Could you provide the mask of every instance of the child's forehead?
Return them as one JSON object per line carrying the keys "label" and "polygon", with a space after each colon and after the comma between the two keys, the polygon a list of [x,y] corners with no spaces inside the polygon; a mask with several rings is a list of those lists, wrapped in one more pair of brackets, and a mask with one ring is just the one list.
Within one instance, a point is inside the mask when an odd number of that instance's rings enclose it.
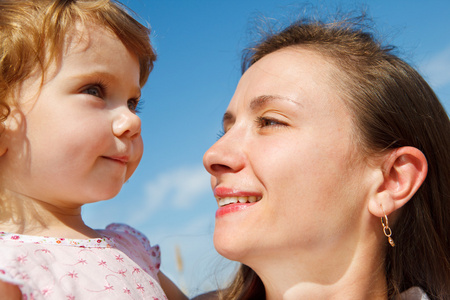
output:
{"label": "child's forehead", "polygon": [[99,37],[103,36],[107,36],[118,41],[122,43],[115,33],[109,28],[104,25],[99,24],[94,22],[83,22],[77,21],[69,31],[68,31],[64,40],[63,56],[71,53],[80,51],[81,52],[85,51],[94,44],[99,42]]}
{"label": "child's forehead", "polygon": [[66,35],[60,49],[53,57],[47,55],[47,66],[44,70],[37,68],[36,75],[41,77],[44,83],[50,81],[56,76],[62,72],[64,74],[83,74],[100,70],[110,72],[106,71],[114,68],[116,56],[115,53],[121,53],[120,56],[130,57],[131,60],[140,63],[134,52],[129,50],[119,37],[110,29],[104,26],[101,26],[95,23],[80,23],[74,25]]}
{"label": "child's forehead", "polygon": [[[122,82],[135,91],[134,94],[140,94],[140,69],[139,60],[137,56],[125,46],[123,42],[111,31],[103,27],[90,24],[85,26],[77,26],[66,38],[64,50],[57,55],[47,66],[44,70],[37,68],[26,81],[21,86],[20,93],[26,92],[21,99],[34,99],[44,87],[60,86],[67,83],[66,87],[71,87],[81,83],[85,84],[89,81],[96,81],[101,78],[103,82],[113,82],[118,85]],[[128,70],[125,78],[121,77],[125,69]],[[51,83],[56,81],[56,85]]]}

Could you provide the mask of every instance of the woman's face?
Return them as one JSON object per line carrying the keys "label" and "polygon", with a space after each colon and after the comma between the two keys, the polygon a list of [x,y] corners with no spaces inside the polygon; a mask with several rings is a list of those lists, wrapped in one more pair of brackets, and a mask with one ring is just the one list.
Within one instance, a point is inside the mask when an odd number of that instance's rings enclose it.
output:
{"label": "woman's face", "polygon": [[303,251],[332,251],[336,244],[346,240],[352,244],[358,239],[357,234],[362,215],[368,214],[365,201],[371,169],[364,162],[357,149],[350,113],[331,82],[334,66],[312,50],[285,48],[264,57],[247,70],[240,81],[223,119],[224,135],[204,154],[204,164],[211,176],[212,187],[219,206],[216,216],[214,239],[216,250],[226,257],[250,265],[261,257],[268,259],[272,254],[274,258],[284,255],[302,255]]}

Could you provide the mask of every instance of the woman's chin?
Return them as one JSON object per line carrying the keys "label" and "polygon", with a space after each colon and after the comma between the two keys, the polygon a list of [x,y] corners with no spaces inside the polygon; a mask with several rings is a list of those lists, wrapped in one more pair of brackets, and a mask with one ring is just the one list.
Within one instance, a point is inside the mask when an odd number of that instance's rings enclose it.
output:
{"label": "woman's chin", "polygon": [[219,232],[214,232],[214,245],[217,252],[224,257],[230,260],[237,261],[241,261],[244,252],[246,252],[245,248],[249,246],[242,242],[240,244],[236,236],[231,236],[228,234],[223,234]]}

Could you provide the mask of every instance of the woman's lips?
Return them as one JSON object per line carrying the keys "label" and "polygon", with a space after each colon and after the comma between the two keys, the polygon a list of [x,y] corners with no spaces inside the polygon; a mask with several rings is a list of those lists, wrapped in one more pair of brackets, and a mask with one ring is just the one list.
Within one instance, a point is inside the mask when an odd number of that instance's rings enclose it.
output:
{"label": "woman's lips", "polygon": [[244,191],[237,189],[222,187],[216,187],[214,190],[214,194],[219,207],[216,213],[216,218],[227,214],[244,210],[255,204],[262,199],[261,193],[254,192]]}
{"label": "woman's lips", "polygon": [[230,188],[226,187],[218,186],[214,188],[214,195],[216,198],[237,197],[252,197],[250,196],[260,197],[261,195],[259,192],[245,191],[245,189]]}
{"label": "woman's lips", "polygon": [[221,217],[228,214],[238,212],[246,209],[256,204],[258,202],[255,202],[251,203],[240,203],[230,204],[223,206],[219,207],[216,212],[215,216],[216,218]]}

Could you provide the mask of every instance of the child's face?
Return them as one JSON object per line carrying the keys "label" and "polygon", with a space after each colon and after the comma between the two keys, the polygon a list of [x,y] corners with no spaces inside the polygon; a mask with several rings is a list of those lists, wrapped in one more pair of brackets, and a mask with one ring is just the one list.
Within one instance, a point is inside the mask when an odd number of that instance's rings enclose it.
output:
{"label": "child's face", "polygon": [[141,122],[134,109],[140,96],[139,73],[139,64],[136,56],[127,49],[116,36],[98,26],[80,27],[62,57],[60,65],[53,64],[47,73],[44,84],[39,92],[40,76],[27,80],[21,88],[19,98],[20,112],[12,115],[10,126],[4,137],[8,140],[8,151],[0,160],[1,173],[4,187],[12,192],[57,206],[76,207],[82,204],[112,198],[119,192],[123,184],[134,172],[141,158],[143,151],[143,142],[140,134]]}

